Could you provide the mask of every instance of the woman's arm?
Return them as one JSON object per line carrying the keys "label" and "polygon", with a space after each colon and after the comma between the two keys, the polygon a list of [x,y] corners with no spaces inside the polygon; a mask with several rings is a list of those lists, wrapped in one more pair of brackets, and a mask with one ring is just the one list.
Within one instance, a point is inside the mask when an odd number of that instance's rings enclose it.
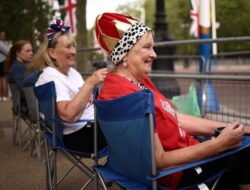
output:
{"label": "woman's arm", "polygon": [[92,93],[95,86],[96,85],[104,81],[105,78],[107,73],[107,69],[105,67],[104,69],[100,69],[94,72],[91,76],[87,78],[84,84],[76,96],[70,101],[63,101],[57,102],[57,107],[60,118],[66,121],[71,122],[77,121],[80,117],[85,109],[87,104],[92,102]]}
{"label": "woman's arm", "polygon": [[178,112],[176,112],[176,116],[181,128],[185,129],[189,135],[213,135],[216,128],[225,126],[228,124],[223,122],[210,120],[202,118],[195,117],[190,115],[182,114]]}
{"label": "woman's arm", "polygon": [[155,150],[156,164],[159,169],[168,168],[194,161],[196,161],[207,157],[212,156],[229,149],[233,148],[238,147],[243,136],[244,127],[237,122],[234,122],[226,127],[217,138],[210,140],[194,145],[170,151],[164,151],[161,144],[158,134],[155,134]]}

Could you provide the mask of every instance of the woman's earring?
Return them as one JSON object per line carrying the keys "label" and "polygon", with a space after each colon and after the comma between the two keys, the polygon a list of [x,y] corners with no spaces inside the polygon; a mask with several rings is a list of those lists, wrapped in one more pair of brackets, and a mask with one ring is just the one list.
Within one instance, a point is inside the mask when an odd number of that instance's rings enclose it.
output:
{"label": "woman's earring", "polygon": [[128,65],[127,61],[123,61],[123,63],[122,61],[123,67],[127,67]]}

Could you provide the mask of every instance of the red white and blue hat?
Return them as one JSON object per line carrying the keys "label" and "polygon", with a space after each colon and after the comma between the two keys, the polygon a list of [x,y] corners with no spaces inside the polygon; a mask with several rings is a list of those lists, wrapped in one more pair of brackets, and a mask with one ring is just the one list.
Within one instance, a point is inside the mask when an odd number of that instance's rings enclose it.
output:
{"label": "red white and blue hat", "polygon": [[116,65],[121,62],[123,58],[129,51],[145,33],[151,30],[150,28],[141,23],[136,19],[128,15],[121,14],[117,13],[104,13],[97,16],[95,26],[95,30],[96,38],[103,51],[109,55],[114,65]]}
{"label": "red white and blue hat", "polygon": [[49,41],[48,47],[49,45],[49,48],[51,44],[50,44],[54,37],[56,33],[61,32],[62,34],[67,33],[68,33],[70,28],[69,26],[65,26],[63,21],[60,19],[56,19],[52,21],[47,30],[47,37]]}

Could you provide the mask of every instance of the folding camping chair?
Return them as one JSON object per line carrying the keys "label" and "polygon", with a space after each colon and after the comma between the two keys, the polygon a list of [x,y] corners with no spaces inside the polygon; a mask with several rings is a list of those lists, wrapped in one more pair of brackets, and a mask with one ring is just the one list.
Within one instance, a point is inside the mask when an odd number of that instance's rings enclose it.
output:
{"label": "folding camping chair", "polygon": [[[90,159],[95,161],[96,160],[105,157],[107,154],[107,148],[102,149],[96,156],[92,153],[87,153],[81,152],[66,148],[64,145],[63,140],[62,124],[60,119],[57,113],[55,99],[56,101],[56,97],[55,86],[54,82],[50,82],[43,85],[36,87],[34,87],[34,91],[39,103],[39,107],[40,117],[45,127],[45,145],[46,151],[45,149],[46,159],[46,175],[47,189],[57,189],[57,185],[64,179],[75,166],[77,167],[90,178],[81,189],[85,189],[92,180],[94,179],[95,175],[92,168],[88,167],[88,166],[80,160],[84,158]],[[57,154],[59,150],[67,159],[73,163],[73,166],[59,179],[57,176]]]}
{"label": "folding camping chair", "polygon": [[[139,190],[150,189],[167,189],[158,187],[157,186],[156,180],[167,175],[190,168],[199,166],[205,163],[211,162],[234,153],[240,150],[250,146],[250,137],[245,137],[240,147],[206,159],[178,166],[174,168],[158,171],[156,169],[154,154],[154,119],[155,117],[153,96],[151,92],[146,89],[123,97],[111,100],[95,100],[97,119],[105,137],[109,148],[108,160],[106,164],[107,165],[95,167],[104,189],[107,189],[104,182],[107,180],[112,181],[127,189]],[[206,180],[211,180],[218,179],[225,172],[222,170],[215,175]],[[215,180],[214,188],[218,180]],[[192,189],[196,184],[194,186],[186,187]]]}
{"label": "folding camping chair", "polygon": [[43,132],[42,133],[43,128],[40,124],[39,117],[38,102],[33,90],[33,87],[35,84],[42,71],[34,71],[27,75],[23,81],[23,90],[27,105],[28,109],[28,114],[27,118],[29,122],[28,124],[29,126],[29,132],[30,138],[25,148],[29,145],[31,156],[32,156],[36,155],[37,157],[38,162],[41,163],[41,147],[44,143]]}
{"label": "folding camping chair", "polygon": [[[21,120],[25,121],[27,123],[27,110],[21,106],[21,91],[17,85],[18,84],[12,83],[9,84],[12,96],[11,101],[12,99],[12,104],[13,130],[13,144],[16,145],[20,145],[22,146],[24,138],[24,137],[29,130],[29,127],[24,128],[22,131]],[[24,150],[25,148],[29,142],[26,142],[24,146],[23,147]]]}
{"label": "folding camping chair", "polygon": [[40,163],[41,159],[41,147],[44,141],[43,140],[43,134],[42,129],[40,125],[39,117],[38,102],[35,96],[32,86],[24,86],[23,89],[25,96],[26,100],[29,100],[27,101],[28,111],[29,109],[28,116],[29,124],[30,132],[29,130],[30,136],[30,152],[31,156],[36,155],[37,157],[38,162]]}

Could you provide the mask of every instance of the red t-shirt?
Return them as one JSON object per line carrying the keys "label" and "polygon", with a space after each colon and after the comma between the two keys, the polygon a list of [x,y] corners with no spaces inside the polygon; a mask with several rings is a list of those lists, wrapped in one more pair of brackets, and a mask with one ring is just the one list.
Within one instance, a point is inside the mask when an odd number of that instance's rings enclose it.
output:
{"label": "red t-shirt", "polygon": [[[158,134],[163,147],[165,151],[168,151],[189,146],[198,143],[193,137],[187,134],[184,130],[179,127],[177,120],[175,116],[175,109],[171,102],[160,93],[153,84],[149,78],[145,78],[142,83],[146,88],[151,90],[153,94],[154,98],[155,109],[156,115],[156,131]],[[99,95],[99,99],[105,100],[112,99],[127,95],[142,89],[140,87],[125,78],[113,73],[109,73],[106,78]],[[181,171],[177,173],[169,176],[160,181],[161,184],[165,185],[173,190],[177,186],[182,174]]]}

